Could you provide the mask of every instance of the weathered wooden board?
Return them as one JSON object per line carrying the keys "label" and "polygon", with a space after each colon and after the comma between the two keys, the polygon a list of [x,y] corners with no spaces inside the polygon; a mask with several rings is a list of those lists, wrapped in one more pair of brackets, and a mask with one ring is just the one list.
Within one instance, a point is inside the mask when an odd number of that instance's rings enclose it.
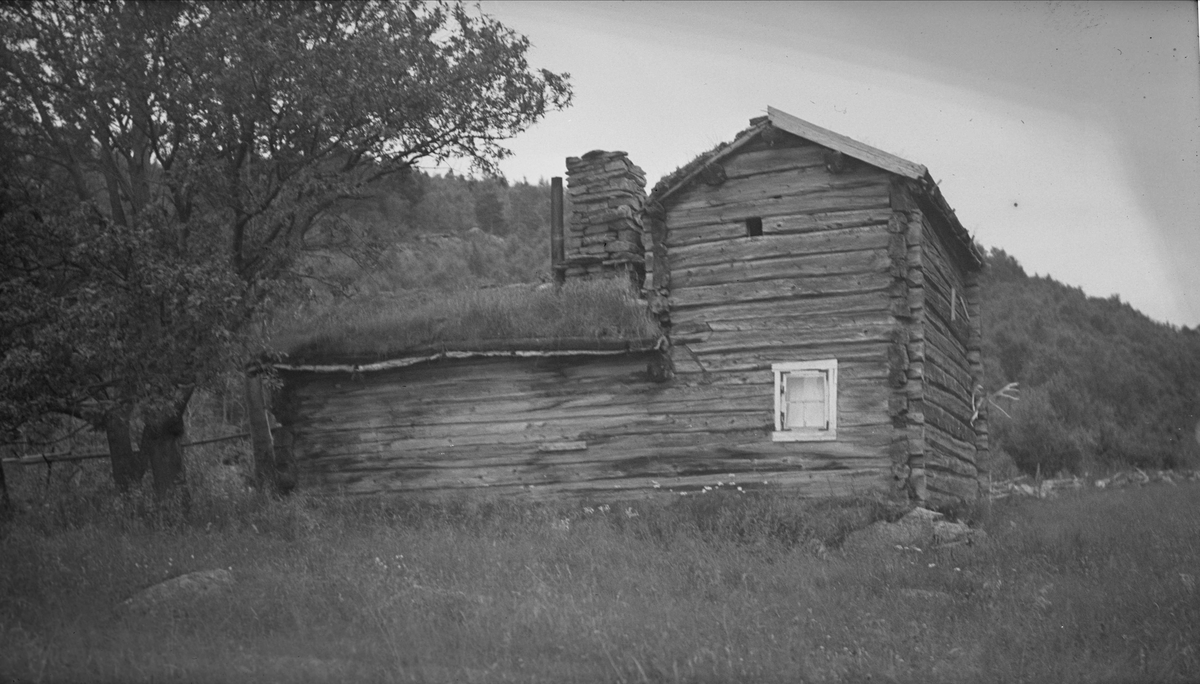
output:
{"label": "weathered wooden board", "polygon": [[759,282],[738,283],[682,288],[671,293],[669,300],[671,307],[694,307],[712,305],[728,305],[737,303],[770,301],[801,297],[822,297],[875,292],[886,293],[892,285],[892,277],[887,272],[871,272],[859,274],[806,277],[798,273],[794,279]]}
{"label": "weathered wooden board", "polygon": [[890,236],[880,224],[834,229],[808,233],[777,234],[754,237],[742,237],[710,243],[701,243],[672,250],[669,257],[673,273],[681,269],[724,263],[733,260],[752,261],[758,259],[767,259],[790,255],[810,255],[861,250],[879,250],[888,246]]}
{"label": "weathered wooden board", "polygon": [[759,350],[723,352],[719,353],[710,352],[701,357],[688,355],[687,345],[679,345],[671,351],[679,376],[693,371],[684,370],[687,361],[698,359],[703,368],[702,377],[721,372],[735,372],[761,370],[770,370],[771,364],[785,361],[814,360],[825,358],[837,358],[840,364],[852,362],[886,362],[888,345],[877,341],[857,343],[848,343],[829,346],[811,347],[774,348]]}
{"label": "weathered wooden board", "polygon": [[[403,494],[406,498],[416,496],[431,500],[456,500],[465,490],[477,495],[500,497],[519,495],[522,499],[534,501],[555,501],[564,499],[611,500],[623,501],[667,494],[696,496],[703,495],[702,487],[715,484],[714,475],[705,475],[665,478],[640,477],[636,478],[621,477],[546,485],[526,484],[491,486],[485,483],[469,487],[383,488],[378,481],[368,479],[339,484],[312,482],[307,486],[322,493],[356,495]],[[782,490],[801,498],[816,498],[863,495],[887,491],[888,478],[876,468],[803,471],[790,470],[780,472],[756,471],[753,478],[738,481],[749,489]]]}
{"label": "weathered wooden board", "polygon": [[782,196],[809,196],[845,192],[852,192],[865,195],[878,193],[882,184],[886,194],[889,181],[886,173],[864,166],[844,174],[830,174],[823,165],[789,169],[746,177],[736,177],[714,186],[700,184],[679,193],[669,201],[668,226],[672,216],[728,206],[743,206]]}
{"label": "weathered wooden board", "polygon": [[[890,208],[881,207],[869,209],[826,212],[815,211],[790,215],[762,217],[763,236],[802,234],[887,224],[893,213]],[[747,237],[745,216],[735,220],[721,220],[714,217],[712,221],[691,225],[672,226],[667,239],[667,244],[672,255],[679,250],[717,241]]]}
{"label": "weathered wooden board", "polygon": [[754,260],[734,258],[719,263],[691,268],[672,268],[672,283],[675,290],[680,291],[689,287],[776,280],[788,280],[797,276],[814,277],[825,275],[848,275],[885,272],[891,268],[891,262],[884,250],[841,251],[824,254],[795,254]]}
{"label": "weathered wooden board", "polygon": [[805,357],[812,357],[814,351],[828,349],[830,353],[823,356],[818,353],[815,358],[838,358],[836,351],[846,346],[867,343],[885,344],[891,342],[891,326],[822,327],[818,321],[812,323],[812,328],[804,331],[775,331],[767,330],[715,331],[708,333],[702,341],[688,342],[687,346],[694,353],[702,357],[708,354],[725,353],[749,353],[765,350],[809,350]]}
{"label": "weathered wooden board", "polygon": [[794,298],[782,302],[777,300],[696,307],[679,307],[671,311],[672,322],[677,330],[690,325],[721,321],[727,322],[768,317],[785,312],[790,315],[801,315],[813,317],[848,316],[889,312],[889,302],[886,293],[876,292],[854,293],[820,297]]}
{"label": "weathered wooden board", "polygon": [[735,202],[713,207],[699,206],[683,209],[668,208],[666,221],[669,231],[689,227],[741,221],[751,217],[760,217],[765,221],[772,217],[838,212],[861,211],[876,209],[889,210],[888,186],[886,180],[869,180],[858,186],[822,190],[816,189],[807,193],[774,195],[760,199]]}
{"label": "weathered wooden board", "polygon": [[[289,423],[301,486],[320,491],[400,492],[482,488],[517,491],[533,486],[581,493],[611,482],[624,491],[630,481],[649,488],[649,478],[725,477],[730,473],[771,473],[801,487],[812,479],[788,474],[810,470],[886,470],[886,450],[896,436],[890,426],[875,419],[882,407],[872,377],[883,373],[878,364],[847,367],[839,397],[839,440],[832,443],[777,444],[771,441],[774,378],[768,373],[724,372],[721,384],[651,383],[644,374],[645,354],[627,357],[577,360],[489,359],[450,361],[397,370],[355,374],[293,373],[286,390],[292,415],[280,416]],[[546,448],[571,443],[572,449]]]}
{"label": "weathered wooden board", "polygon": [[761,143],[748,145],[739,153],[726,158],[722,163],[727,179],[740,179],[757,175],[777,173],[808,167],[824,168],[826,148],[789,136],[793,140],[799,141],[798,145],[780,144],[768,147]]}

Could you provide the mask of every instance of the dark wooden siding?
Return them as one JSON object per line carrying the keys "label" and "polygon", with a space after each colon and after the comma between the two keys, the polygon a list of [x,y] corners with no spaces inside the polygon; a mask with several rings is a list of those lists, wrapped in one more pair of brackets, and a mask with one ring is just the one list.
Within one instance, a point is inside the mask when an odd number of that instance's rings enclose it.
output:
{"label": "dark wooden siding", "polygon": [[972,420],[972,395],[977,379],[968,351],[973,325],[978,323],[979,312],[969,299],[977,296],[973,278],[969,278],[961,257],[951,251],[950,243],[925,212],[916,211],[913,218],[919,222],[922,246],[920,276],[923,294],[924,362],[922,410],[925,426],[925,464],[928,487],[933,498],[973,498],[977,494],[976,435]]}
{"label": "dark wooden siding", "polygon": [[[487,359],[444,361],[396,370],[365,373],[287,373],[276,413],[289,428],[300,488],[325,493],[442,493],[465,490],[515,492],[534,497],[589,494],[635,495],[661,489],[693,488],[732,480],[744,486],[784,486],[818,495],[849,493],[868,472],[848,470],[832,481],[817,459],[853,458],[843,444],[830,444],[806,458],[762,447],[762,439],[713,440],[731,430],[763,434],[763,422],[771,417],[754,388],[726,384],[697,387],[653,383],[645,371],[655,352],[613,357],[568,357],[533,359]],[[887,435],[862,429],[862,439],[886,441]]]}
{"label": "dark wooden siding", "polygon": [[[669,289],[672,354],[676,370],[675,393],[697,397],[690,423],[709,425],[702,440],[760,454],[762,458],[789,459],[805,467],[828,469],[835,482],[839,467],[854,487],[886,487],[891,475],[890,452],[903,447],[904,431],[893,428],[888,411],[889,351],[898,327],[892,308],[895,265],[891,256],[889,174],[861,163],[836,174],[826,169],[827,149],[789,135],[768,144],[756,140],[722,161],[725,181],[715,187],[698,183],[677,193],[665,206],[666,282],[655,282]],[[833,358],[839,361],[838,438],[835,442],[771,443],[774,409],[772,363]],[[658,433],[662,444],[687,444],[690,437],[682,422]],[[762,219],[762,236],[748,237],[746,219]]]}

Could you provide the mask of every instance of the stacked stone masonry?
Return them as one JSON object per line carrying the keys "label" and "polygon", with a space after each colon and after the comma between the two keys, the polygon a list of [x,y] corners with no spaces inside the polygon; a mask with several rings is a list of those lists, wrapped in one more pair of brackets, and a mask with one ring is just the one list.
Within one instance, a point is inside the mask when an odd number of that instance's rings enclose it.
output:
{"label": "stacked stone masonry", "polygon": [[565,278],[587,278],[610,273],[628,273],[639,287],[644,279],[646,266],[643,239],[642,211],[646,196],[644,172],[627,158],[626,153],[617,151],[609,152],[596,150],[579,157],[571,157],[566,160],[568,188],[571,207],[568,232],[565,238]]}

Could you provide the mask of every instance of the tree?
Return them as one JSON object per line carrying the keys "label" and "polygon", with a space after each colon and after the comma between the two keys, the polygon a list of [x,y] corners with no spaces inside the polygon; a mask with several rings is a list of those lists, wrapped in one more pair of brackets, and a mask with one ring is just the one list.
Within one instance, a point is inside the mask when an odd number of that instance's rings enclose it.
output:
{"label": "tree", "polygon": [[[0,334],[13,380],[43,408],[79,411],[107,427],[110,443],[128,441],[128,414],[136,404],[145,419],[140,452],[148,456],[158,493],[165,494],[182,479],[181,419],[194,386],[251,342],[259,314],[307,273],[302,255],[309,250],[360,250],[365,240],[338,212],[346,203],[368,195],[373,185],[429,159],[467,158],[483,173],[496,173],[495,162],[508,154],[502,142],[571,100],[567,76],[529,68],[525,56],[530,43],[491,18],[458,5],[418,3],[61,3],[0,5],[0,125],[6,130],[3,221],[47,258],[24,262],[5,245],[5,294],[29,299],[29,315]],[[33,345],[45,337],[67,350],[57,358],[28,358]],[[86,314],[80,321],[64,321],[66,303]],[[38,236],[49,231],[63,239],[49,246]],[[38,381],[56,373],[70,382]],[[86,258],[58,260],[62,253]]]}

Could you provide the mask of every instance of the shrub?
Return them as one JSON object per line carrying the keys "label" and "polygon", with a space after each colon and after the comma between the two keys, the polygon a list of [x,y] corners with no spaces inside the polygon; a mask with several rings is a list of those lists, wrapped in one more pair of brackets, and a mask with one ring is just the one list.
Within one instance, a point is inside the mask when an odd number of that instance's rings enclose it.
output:
{"label": "shrub", "polygon": [[992,413],[999,448],[1007,452],[1022,471],[1031,474],[1053,475],[1062,471],[1079,472],[1084,462],[1086,432],[1066,423],[1055,409],[1048,392],[1040,387],[1026,390],[1010,412],[1011,418],[1005,417],[997,411]]}

